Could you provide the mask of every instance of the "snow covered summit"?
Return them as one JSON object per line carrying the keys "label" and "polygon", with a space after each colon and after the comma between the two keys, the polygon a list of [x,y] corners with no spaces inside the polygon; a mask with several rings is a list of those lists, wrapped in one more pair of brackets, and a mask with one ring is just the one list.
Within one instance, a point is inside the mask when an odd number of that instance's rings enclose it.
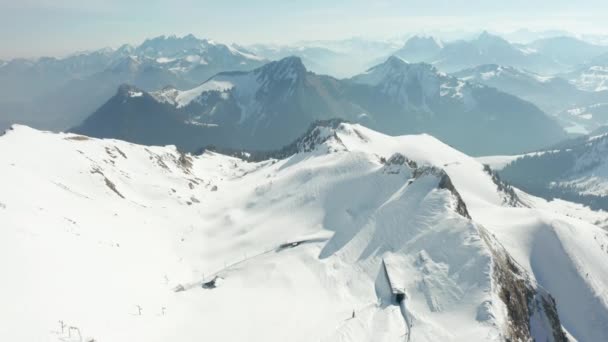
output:
{"label": "snow covered summit", "polygon": [[608,266],[604,261],[608,239],[604,230],[590,223],[600,214],[565,203],[548,203],[506,186],[486,167],[428,135],[389,137],[359,125],[334,122],[317,124],[295,144],[296,148],[276,157],[254,162],[210,152],[197,156],[182,154],[173,147],[147,147],[114,140],[100,140],[73,134],[54,134],[17,126],[0,138],[0,188],[0,251],[0,268],[7,280],[0,294],[0,318],[13,323],[0,328],[1,340],[100,341],[241,341],[390,341],[535,340],[564,341],[568,333],[580,341],[604,340],[608,335],[608,301],[602,291],[608,283]]}
{"label": "snow covered summit", "polygon": [[430,64],[422,63],[410,64],[398,57],[390,56],[385,62],[370,69],[366,72],[351,79],[356,83],[366,84],[377,87],[384,93],[402,106],[411,110],[419,110],[429,112],[434,111],[430,107],[442,97],[458,98],[469,110],[476,106],[476,102],[472,95],[472,89],[481,86],[454,78],[440,72]]}

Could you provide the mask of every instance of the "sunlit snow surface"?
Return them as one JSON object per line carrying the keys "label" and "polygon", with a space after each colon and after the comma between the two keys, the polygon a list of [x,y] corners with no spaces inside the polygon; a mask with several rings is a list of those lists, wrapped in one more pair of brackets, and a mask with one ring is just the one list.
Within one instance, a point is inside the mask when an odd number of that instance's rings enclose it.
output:
{"label": "sunlit snow surface", "polygon": [[[563,202],[550,203],[519,193],[526,207],[507,207],[482,164],[427,135],[388,137],[357,125],[341,124],[336,130],[322,133],[327,139],[323,144],[285,159],[251,163],[209,152],[197,157],[180,155],[173,147],[146,147],[113,140],[99,140],[68,134],[53,134],[16,126],[0,139],[0,271],[4,278],[0,297],[0,339],[4,341],[79,341],[77,327],[84,341],[393,341],[403,341],[409,329],[410,341],[504,340],[506,308],[497,295],[491,274],[493,259],[479,232],[484,229],[494,236],[530,275],[555,296],[564,328],[582,342],[608,339],[608,305],[605,290],[608,283],[608,239],[605,231],[592,224],[601,214]],[[411,166],[382,163],[397,152],[420,165],[445,169],[467,206],[473,221],[456,213],[454,195],[438,187],[439,177],[429,174],[415,177]],[[391,291],[383,272],[383,260],[387,260],[406,296],[404,312],[391,301]],[[215,287],[200,286],[216,278]]]}

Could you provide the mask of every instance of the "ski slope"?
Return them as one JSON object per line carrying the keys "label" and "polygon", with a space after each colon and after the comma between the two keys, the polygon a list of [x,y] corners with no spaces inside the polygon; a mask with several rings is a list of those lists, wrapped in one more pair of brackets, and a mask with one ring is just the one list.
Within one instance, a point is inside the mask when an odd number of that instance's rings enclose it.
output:
{"label": "ski slope", "polygon": [[[16,125],[0,139],[0,226],[0,271],[5,277],[0,290],[0,321],[0,339],[6,341],[286,341],[497,341],[522,338],[557,340],[562,330],[553,323],[548,293],[555,297],[559,319],[565,330],[579,341],[605,340],[608,336],[608,304],[605,291],[608,280],[608,238],[605,231],[592,223],[601,214],[558,202],[546,202],[517,191],[518,206],[510,206],[482,164],[427,135],[390,137],[357,125],[318,126],[298,144],[299,152],[286,158],[252,162],[210,152],[199,156],[183,155],[173,147],[147,147],[114,140],[99,140],[71,134],[54,134]],[[392,277],[406,295],[401,305],[396,302],[382,261],[389,260]],[[527,307],[518,306],[516,298],[505,302],[505,289],[531,295]],[[522,322],[514,319],[512,309],[527,313]]]}

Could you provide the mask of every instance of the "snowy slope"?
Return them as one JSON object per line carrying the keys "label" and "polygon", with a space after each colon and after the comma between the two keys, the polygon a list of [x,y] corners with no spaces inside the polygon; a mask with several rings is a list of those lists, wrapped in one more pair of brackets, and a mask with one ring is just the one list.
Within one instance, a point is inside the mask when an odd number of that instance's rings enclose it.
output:
{"label": "snowy slope", "polygon": [[[75,328],[68,339],[68,326],[78,327],[84,341],[191,341],[210,340],[233,341],[428,341],[564,339],[559,322],[579,341],[605,340],[608,335],[608,311],[605,290],[608,280],[605,247],[608,243],[605,231],[585,220],[565,216],[555,205],[502,187],[477,161],[427,135],[390,137],[357,125],[329,123],[316,126],[294,145],[296,154],[284,153],[280,158],[254,162],[208,152],[200,156],[182,155],[172,147],[146,147],[113,140],[98,140],[70,134],[52,134],[17,125],[0,139],[1,192],[0,197],[0,269],[5,277],[0,294],[0,320],[14,324],[0,326],[0,340],[79,341]],[[405,299],[398,306],[392,293],[403,293]],[[558,317],[548,292],[556,297]]]}

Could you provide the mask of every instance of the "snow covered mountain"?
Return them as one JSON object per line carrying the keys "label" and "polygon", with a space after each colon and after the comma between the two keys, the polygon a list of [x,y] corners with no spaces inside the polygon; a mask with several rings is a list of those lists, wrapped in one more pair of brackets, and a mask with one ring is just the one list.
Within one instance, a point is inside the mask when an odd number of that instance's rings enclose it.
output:
{"label": "snow covered mountain", "polygon": [[265,63],[264,59],[242,48],[218,43],[189,35],[183,37],[163,36],[147,40],[137,47],[125,45],[115,50],[109,49],[77,54],[62,59],[50,58],[42,58],[38,60],[13,60],[0,67],[0,87],[4,90],[0,96],[0,110],[3,114],[4,126],[13,122],[19,122],[47,129],[64,130],[79,123],[115,93],[118,86],[126,82],[147,90],[156,90],[169,85],[182,89],[188,89],[204,81],[219,72],[230,70],[251,70]]}
{"label": "snow covered mountain", "polygon": [[585,204],[597,209],[608,210],[608,160],[606,156],[608,152],[608,135],[605,127],[592,134],[565,142],[548,150],[519,156],[490,158],[490,163],[497,160],[501,165],[495,167],[501,169],[500,173],[502,177],[518,187],[533,194],[547,198],[555,197]]}
{"label": "snow covered mountain", "polygon": [[[96,137],[110,137],[146,144],[151,142],[132,133],[133,129],[124,128],[126,124],[138,126],[142,132],[148,124],[147,111],[174,118],[180,118],[184,126],[199,126],[196,130],[188,128],[189,132],[198,132],[187,142],[189,135],[178,129],[165,131],[157,130],[148,136],[164,135],[157,143],[171,143],[170,135],[178,136],[172,143],[191,151],[201,148],[203,141],[222,147],[264,150],[279,148],[299,136],[314,120],[340,118],[362,123],[377,130],[391,134],[417,133],[428,132],[470,153],[481,154],[525,152],[553,144],[565,138],[565,134],[558,125],[530,103],[488,87],[473,84],[448,76],[425,64],[408,64],[395,56],[362,74],[349,79],[341,80],[308,72],[299,58],[290,57],[271,63],[250,72],[228,72],[218,74],[196,88],[186,91],[170,88],[139,98],[124,96],[128,92],[120,92],[74,131]],[[154,98],[158,103],[154,110],[144,109],[136,103],[150,102]],[[222,131],[222,134],[200,134],[201,127],[208,131]],[[521,138],[513,140],[513,132],[518,132]],[[534,134],[523,135],[528,131]]]}
{"label": "snow covered mountain", "polygon": [[[443,71],[452,72],[485,64],[496,64],[523,67],[537,71],[553,70],[554,65],[548,60],[534,51],[521,46],[514,45],[500,37],[484,31],[484,32],[475,39],[471,40],[463,40],[444,42],[437,51],[437,46],[426,44],[426,45],[406,43],[404,49],[397,52],[397,56],[402,57],[406,59],[413,55],[423,56],[427,57],[423,61],[431,63]],[[430,53],[435,50],[435,54]]]}
{"label": "snow covered mountain", "polygon": [[[275,149],[287,144],[304,132],[313,121],[344,116],[351,118],[354,113],[361,114],[361,109],[341,96],[342,83],[332,77],[318,75],[308,72],[298,57],[289,57],[278,61],[269,63],[251,72],[227,72],[218,74],[195,88],[185,91],[169,88],[149,94],[137,89],[120,92],[74,130],[79,133],[97,137],[109,137],[147,144],[172,143],[186,150],[195,151],[207,145],[215,145],[223,147],[262,150]],[[182,127],[169,130],[154,129],[154,133],[148,131],[150,112],[156,113],[153,118],[170,118],[165,120],[179,120]],[[126,123],[143,134],[133,134],[134,130],[126,128]],[[128,93],[143,93],[143,97],[131,97]],[[160,136],[160,140],[150,142],[144,135],[153,139]]]}
{"label": "snow covered mountain", "polygon": [[565,129],[573,133],[586,134],[600,127],[608,124],[608,116],[605,114],[608,102],[608,91],[590,92],[579,88],[564,78],[554,76],[552,77],[544,76],[524,70],[511,67],[492,64],[484,65],[451,74],[461,79],[487,85],[517,96],[533,103],[546,112],[556,117]]}
{"label": "snow covered mountain", "polygon": [[[390,134],[419,133],[429,133],[470,154],[483,154],[489,150],[529,150],[531,146],[545,146],[552,141],[556,142],[565,137],[562,129],[535,106],[516,97],[483,85],[469,82],[441,73],[429,64],[410,64],[396,57],[391,57],[385,62],[350,80],[360,86],[354,89],[353,98],[370,113],[373,123],[369,126]],[[512,133],[518,131],[518,139],[514,140]]]}
{"label": "snow covered mountain", "polygon": [[606,215],[559,201],[549,203],[505,186],[494,174],[475,160],[427,135],[390,137],[357,125],[329,122],[315,125],[285,154],[259,161],[248,161],[211,152],[196,156],[179,153],[174,147],[146,147],[115,140],[99,140],[72,134],[53,134],[17,125],[0,139],[1,169],[0,218],[0,266],[6,279],[1,296],[0,318],[11,323],[0,328],[0,339],[10,341],[169,341],[219,340],[224,341],[438,341],[565,341],[568,335],[580,341],[600,341],[608,338],[608,272],[606,231],[588,221],[606,220]]}
{"label": "snow covered mountain", "polygon": [[173,36],[162,36],[145,41],[134,50],[135,54],[146,59],[150,59],[164,68],[181,75],[192,83],[198,84],[217,73],[222,71],[251,70],[268,61],[240,46],[223,44],[207,39],[199,39],[191,34],[180,38]]}

